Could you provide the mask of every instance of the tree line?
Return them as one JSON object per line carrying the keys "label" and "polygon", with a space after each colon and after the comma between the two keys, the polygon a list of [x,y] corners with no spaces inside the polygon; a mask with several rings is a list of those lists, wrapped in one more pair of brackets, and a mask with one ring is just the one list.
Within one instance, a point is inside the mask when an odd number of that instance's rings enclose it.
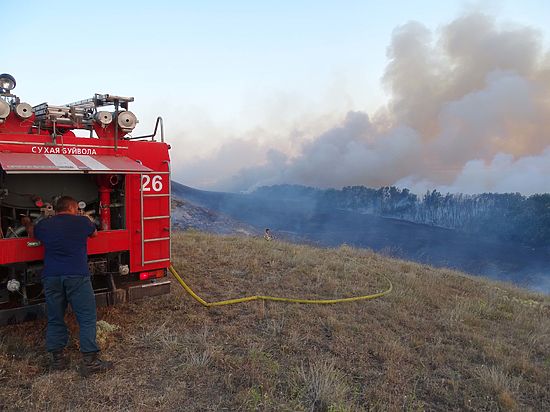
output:
{"label": "tree line", "polygon": [[350,186],[339,189],[321,189],[296,185],[277,185],[258,188],[252,195],[304,202],[315,202],[317,209],[333,208],[399,219],[493,237],[501,240],[517,242],[534,247],[546,247],[550,245],[550,193],[527,196],[516,193],[485,193],[472,195],[462,194],[443,194],[436,190],[428,191],[420,197],[407,189],[389,186],[376,189],[363,186]]}

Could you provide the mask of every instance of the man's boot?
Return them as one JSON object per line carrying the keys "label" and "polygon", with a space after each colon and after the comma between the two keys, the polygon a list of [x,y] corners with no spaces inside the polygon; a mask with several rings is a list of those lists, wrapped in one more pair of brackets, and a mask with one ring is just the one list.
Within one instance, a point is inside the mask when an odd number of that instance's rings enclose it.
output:
{"label": "man's boot", "polygon": [[80,367],[80,372],[81,376],[86,377],[92,374],[105,372],[113,368],[113,363],[109,361],[104,361],[100,359],[97,352],[92,352],[88,353],[82,353],[82,361]]}
{"label": "man's boot", "polygon": [[53,371],[59,371],[66,370],[68,366],[68,363],[64,355],[64,351],[63,348],[51,352],[50,370]]}

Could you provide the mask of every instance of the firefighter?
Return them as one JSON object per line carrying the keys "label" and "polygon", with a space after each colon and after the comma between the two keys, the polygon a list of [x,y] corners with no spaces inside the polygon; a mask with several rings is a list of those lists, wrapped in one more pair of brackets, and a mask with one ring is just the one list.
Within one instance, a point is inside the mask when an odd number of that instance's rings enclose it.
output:
{"label": "firefighter", "polygon": [[96,339],[96,303],[88,267],[87,250],[87,238],[98,235],[95,226],[88,218],[78,215],[78,205],[75,199],[63,195],[56,203],[55,216],[40,221],[34,229],[34,236],[41,241],[45,248],[44,266],[42,277],[46,301],[47,315],[46,348],[51,354],[51,370],[65,370],[68,365],[63,353],[68,341],[68,331],[63,318],[69,302],[79,324],[79,338],[82,357],[80,372],[82,376],[109,370],[113,367],[112,362],[104,361],[98,357],[99,349]]}

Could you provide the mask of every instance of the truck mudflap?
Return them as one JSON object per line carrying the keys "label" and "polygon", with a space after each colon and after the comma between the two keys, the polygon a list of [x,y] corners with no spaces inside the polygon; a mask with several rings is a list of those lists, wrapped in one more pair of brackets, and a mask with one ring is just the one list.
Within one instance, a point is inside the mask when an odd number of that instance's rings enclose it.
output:
{"label": "truck mudflap", "polygon": [[[150,296],[157,296],[170,293],[170,288],[171,282],[167,280],[157,282],[131,286],[123,289],[116,289],[113,291],[95,293],[96,301],[96,306],[109,306],[126,302],[132,302]],[[0,310],[0,326],[22,323],[28,321],[32,321],[46,316],[46,307],[44,302],[36,304],[7,309]]]}
{"label": "truck mudflap", "polygon": [[141,285],[133,286],[129,287],[127,291],[128,299],[130,301],[138,300],[144,297],[151,296],[156,296],[170,293],[170,289],[171,281],[167,280]]}
{"label": "truck mudflap", "polygon": [[157,296],[170,293],[171,281],[166,280],[143,284],[131,285],[124,288],[116,289],[112,291],[96,293],[96,302],[97,306],[108,306],[126,302],[132,302],[147,297]]}

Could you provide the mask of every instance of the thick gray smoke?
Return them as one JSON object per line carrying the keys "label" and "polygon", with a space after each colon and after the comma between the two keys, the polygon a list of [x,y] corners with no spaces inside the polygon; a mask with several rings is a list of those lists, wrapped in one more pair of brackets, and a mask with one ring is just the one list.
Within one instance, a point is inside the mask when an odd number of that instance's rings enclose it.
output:
{"label": "thick gray smoke", "polygon": [[242,150],[243,141],[227,143],[210,162],[210,166],[227,164],[225,155],[260,151],[265,153],[262,163],[237,170],[233,165],[222,178],[211,184],[213,188],[229,190],[247,190],[257,186],[281,183],[303,184],[322,187],[399,185],[409,187],[418,192],[435,187],[445,191],[480,192],[486,191],[534,193],[550,191],[550,52],[543,50],[541,34],[532,28],[498,26],[494,19],[486,15],[475,13],[460,17],[441,29],[434,39],[432,33],[420,23],[411,22],[395,29],[388,50],[389,61],[382,81],[391,95],[389,103],[371,116],[363,112],[351,112],[337,125],[302,144],[297,152],[291,155],[247,141],[255,147]]}

